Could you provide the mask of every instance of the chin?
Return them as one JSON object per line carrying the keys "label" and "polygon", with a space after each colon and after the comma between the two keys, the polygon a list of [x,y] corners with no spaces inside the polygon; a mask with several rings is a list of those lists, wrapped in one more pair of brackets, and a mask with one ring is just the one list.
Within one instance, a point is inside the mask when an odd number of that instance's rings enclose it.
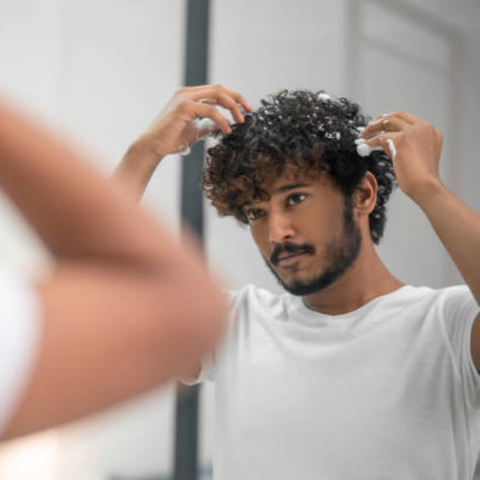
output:
{"label": "chin", "polygon": [[312,278],[303,278],[300,276],[296,276],[287,280],[285,280],[277,276],[278,281],[286,291],[293,295],[299,296],[303,296],[313,294],[318,292],[328,287],[332,282],[328,279],[324,279],[323,275]]}
{"label": "chin", "polygon": [[294,275],[289,279],[283,279],[277,273],[276,275],[277,279],[284,289],[293,295],[302,296],[310,295],[325,290],[338,280],[343,274],[345,270],[326,270],[312,277],[304,278],[300,275]]}
{"label": "chin", "polygon": [[281,284],[287,292],[295,296],[305,296],[313,294],[318,292],[322,290],[323,288],[313,284],[303,283],[298,282],[290,285]]}

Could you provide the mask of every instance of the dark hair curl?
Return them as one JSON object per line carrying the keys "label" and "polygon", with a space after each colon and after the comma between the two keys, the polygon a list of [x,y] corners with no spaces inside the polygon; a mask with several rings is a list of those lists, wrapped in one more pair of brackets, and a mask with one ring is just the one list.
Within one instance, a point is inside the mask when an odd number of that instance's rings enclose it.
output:
{"label": "dark hair curl", "polygon": [[383,235],[386,219],[386,204],[396,182],[392,163],[383,152],[377,151],[366,157],[359,156],[354,142],[359,133],[359,128],[365,126],[371,119],[361,113],[359,105],[344,98],[331,97],[322,91],[314,92],[303,90],[291,91],[285,90],[261,100],[261,106],[256,110],[245,114],[245,123],[232,125],[232,134],[218,134],[219,142],[208,150],[206,163],[201,176],[201,185],[207,197],[221,216],[232,215],[243,223],[249,223],[243,209],[246,203],[256,199],[266,200],[269,196],[265,189],[273,180],[286,171],[286,167],[303,176],[312,177],[328,174],[347,198],[351,197],[368,170],[376,177],[378,189],[376,206],[368,218],[372,240],[377,245]]}

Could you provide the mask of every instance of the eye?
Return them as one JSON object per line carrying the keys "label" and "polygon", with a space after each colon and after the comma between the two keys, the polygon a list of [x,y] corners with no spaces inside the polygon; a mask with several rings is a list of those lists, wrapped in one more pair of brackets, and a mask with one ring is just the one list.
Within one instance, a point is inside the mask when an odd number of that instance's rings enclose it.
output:
{"label": "eye", "polygon": [[293,206],[298,204],[302,202],[306,199],[307,196],[304,194],[300,193],[296,193],[291,195],[287,198],[287,205],[289,206]]}
{"label": "eye", "polygon": [[245,212],[247,217],[250,221],[252,221],[256,220],[261,217],[265,214],[264,210],[256,208],[257,209],[249,209]]}

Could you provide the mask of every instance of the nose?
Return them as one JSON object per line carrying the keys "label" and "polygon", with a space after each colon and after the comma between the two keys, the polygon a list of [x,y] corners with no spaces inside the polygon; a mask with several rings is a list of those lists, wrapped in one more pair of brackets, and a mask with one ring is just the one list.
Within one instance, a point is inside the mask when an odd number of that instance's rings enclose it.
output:
{"label": "nose", "polygon": [[294,239],[295,233],[295,229],[288,215],[280,212],[270,212],[269,219],[269,242],[272,244],[281,244],[288,240]]}

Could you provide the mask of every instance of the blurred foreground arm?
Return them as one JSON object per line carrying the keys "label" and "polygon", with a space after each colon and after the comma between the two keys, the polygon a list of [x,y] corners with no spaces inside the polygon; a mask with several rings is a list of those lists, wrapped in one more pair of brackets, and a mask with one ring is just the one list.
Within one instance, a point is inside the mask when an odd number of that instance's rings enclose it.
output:
{"label": "blurred foreground arm", "polygon": [[42,311],[41,327],[42,335],[34,367],[26,387],[2,437],[6,439],[51,427],[97,411],[171,379],[199,360],[221,335],[225,310],[223,297],[192,250],[182,250],[164,229],[133,204],[130,199],[63,144],[5,105],[0,103],[0,185],[22,212],[54,256],[55,267],[50,277],[36,283]]}

